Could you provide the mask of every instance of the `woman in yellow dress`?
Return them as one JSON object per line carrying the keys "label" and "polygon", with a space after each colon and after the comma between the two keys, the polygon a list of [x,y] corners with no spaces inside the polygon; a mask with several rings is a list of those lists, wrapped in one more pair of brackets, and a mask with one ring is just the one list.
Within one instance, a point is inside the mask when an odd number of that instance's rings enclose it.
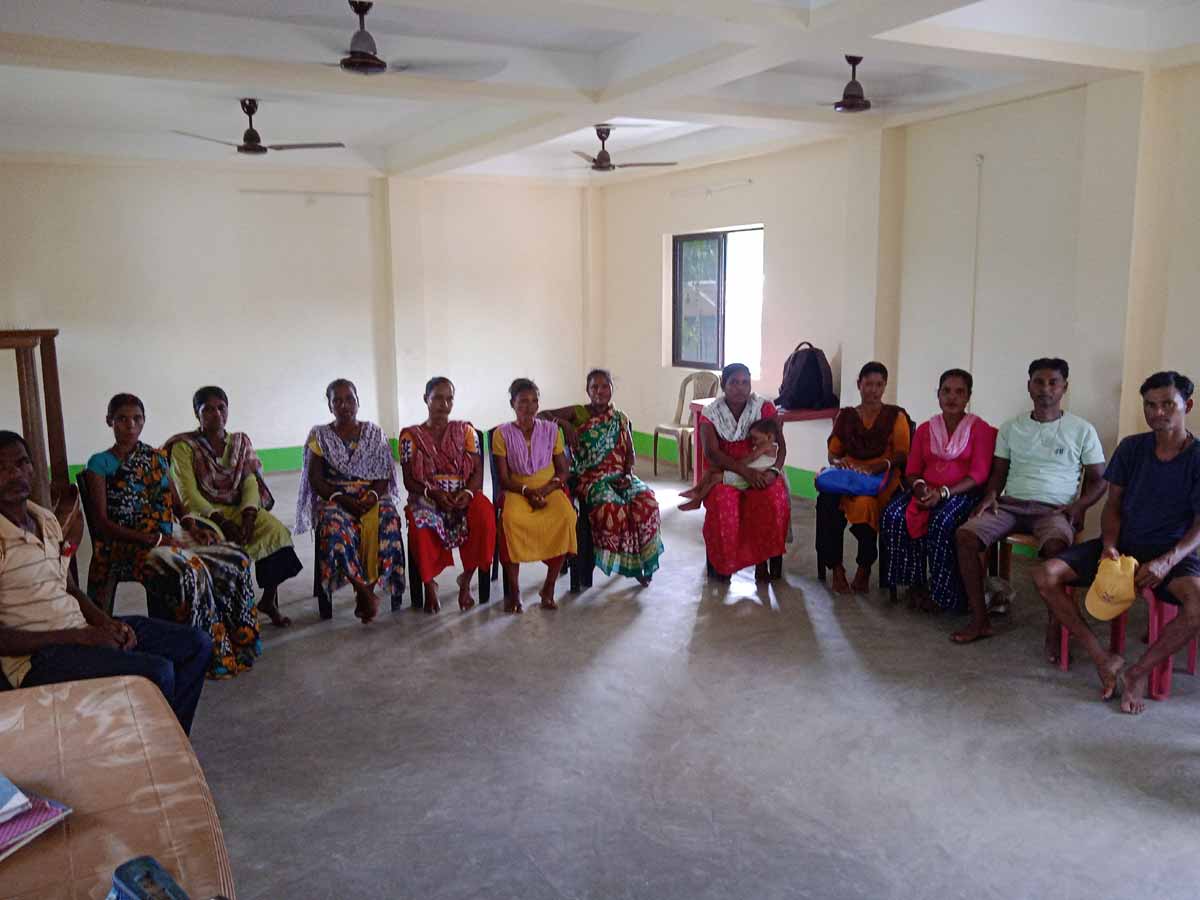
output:
{"label": "woman in yellow dress", "polygon": [[545,581],[539,593],[542,607],[550,610],[557,609],[553,592],[566,555],[577,553],[576,514],[565,488],[568,469],[562,434],[556,423],[538,419],[539,391],[534,381],[519,377],[509,386],[510,404],[516,414],[516,421],[497,427],[493,433],[492,452],[496,461],[499,485],[503,491],[501,521],[501,562],[504,570],[505,612],[516,613],[522,612],[518,584],[519,563],[542,561],[548,566]]}
{"label": "woman in yellow dress", "polygon": [[[879,554],[878,532],[881,512],[898,488],[910,447],[911,436],[908,416],[903,408],[881,402],[888,380],[888,371],[881,362],[869,362],[862,367],[857,383],[861,399],[860,406],[841,408],[828,441],[828,456],[831,465],[871,474],[888,474],[883,486],[877,496],[860,496],[820,493],[817,500],[816,539],[819,578],[823,581],[826,568],[832,569],[832,592],[837,593],[864,593],[869,590],[870,571]],[[853,582],[848,582],[843,564],[843,535],[848,522],[858,544],[857,569]]]}

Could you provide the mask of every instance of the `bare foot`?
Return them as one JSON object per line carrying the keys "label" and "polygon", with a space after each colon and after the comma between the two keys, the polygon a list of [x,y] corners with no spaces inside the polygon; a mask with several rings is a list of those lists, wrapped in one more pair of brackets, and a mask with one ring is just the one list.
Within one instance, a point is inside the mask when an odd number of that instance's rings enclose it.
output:
{"label": "bare foot", "polygon": [[634,578],[641,587],[645,587],[649,586],[651,582],[652,576],[646,575],[641,575]]}
{"label": "bare foot", "polygon": [[431,580],[423,584],[424,592],[424,609],[427,614],[433,614],[439,612],[441,608],[437,585],[435,580]]}
{"label": "bare foot", "polygon": [[1139,676],[1132,676],[1130,670],[1126,670],[1121,676],[1122,686],[1122,694],[1120,707],[1122,712],[1134,715],[1142,713],[1145,709],[1144,695],[1147,687],[1148,674]]}
{"label": "bare foot", "polygon": [[519,614],[523,612],[523,606],[518,595],[509,595],[504,598],[504,612],[511,614]]}
{"label": "bare foot", "polygon": [[1103,664],[1096,666],[1100,678],[1102,687],[1101,696],[1102,700],[1108,700],[1112,698],[1115,692],[1118,676],[1125,662],[1123,658],[1116,654],[1110,654]]}
{"label": "bare foot", "polygon": [[869,593],[870,587],[870,568],[860,567],[857,570],[854,578],[850,585],[851,589],[854,593]]}
{"label": "bare foot", "polygon": [[846,572],[844,567],[839,565],[832,568],[831,591],[836,594],[851,594],[851,588],[846,576]]}
{"label": "bare foot", "polygon": [[371,588],[365,586],[353,585],[356,597],[356,606],[354,614],[361,620],[364,625],[373,621],[377,616],[381,601]]}
{"label": "bare foot", "polygon": [[539,593],[541,600],[540,604],[543,609],[552,610],[557,610],[558,606],[554,599],[553,590],[554,592],[553,584],[548,587],[544,587]]}
{"label": "bare foot", "polygon": [[986,619],[981,622],[971,622],[966,629],[952,633],[949,638],[953,643],[960,644],[966,644],[991,637],[993,634],[989,623]]}
{"label": "bare foot", "polygon": [[279,610],[277,592],[272,591],[270,592],[265,592],[258,605],[258,610],[267,616],[274,626],[282,628],[290,626],[292,623],[290,618],[282,614]]}
{"label": "bare foot", "polygon": [[459,588],[458,602],[461,610],[465,611],[473,607],[476,602],[474,598],[471,594],[470,580],[465,573],[459,575],[457,580]]}
{"label": "bare foot", "polygon": [[687,502],[679,505],[678,510],[689,511],[701,508],[702,502],[700,499],[692,499]]}

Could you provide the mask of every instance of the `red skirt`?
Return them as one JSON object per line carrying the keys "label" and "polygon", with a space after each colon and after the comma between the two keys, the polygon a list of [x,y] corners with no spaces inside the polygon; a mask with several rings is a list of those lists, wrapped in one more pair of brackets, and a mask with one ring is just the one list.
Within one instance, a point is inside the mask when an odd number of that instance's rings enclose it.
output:
{"label": "red skirt", "polygon": [[[490,567],[493,558],[496,538],[496,527],[494,507],[490,500],[480,492],[476,493],[467,511],[468,536],[466,541],[459,549],[463,569],[470,570]],[[453,554],[444,545],[434,528],[415,528],[412,517],[406,507],[410,543],[417,565],[417,575],[423,583],[432,580],[445,569],[453,566]]]}
{"label": "red skirt", "polygon": [[753,489],[741,490],[722,484],[712,488],[704,502],[706,510],[703,533],[708,559],[715,570],[722,575],[730,575],[744,568],[762,563],[784,553],[791,511],[789,492],[782,478],[777,478],[769,488],[759,490]]}

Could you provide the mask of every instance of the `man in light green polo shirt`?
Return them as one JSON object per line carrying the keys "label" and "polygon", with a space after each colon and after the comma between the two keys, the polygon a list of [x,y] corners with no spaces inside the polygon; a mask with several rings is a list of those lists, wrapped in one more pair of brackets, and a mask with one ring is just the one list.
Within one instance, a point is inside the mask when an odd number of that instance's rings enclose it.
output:
{"label": "man in light green polo shirt", "polygon": [[[1068,387],[1069,366],[1061,358],[1039,358],[1029,365],[1028,389],[1034,408],[1004,423],[998,431],[991,474],[983,498],[956,535],[958,564],[973,617],[968,628],[951,636],[956,642],[966,643],[991,634],[983,586],[984,571],[979,557],[983,550],[1014,532],[1033,534],[1041,558],[1053,558],[1070,547],[1082,526],[1086,511],[1103,497],[1106,487],[1103,477],[1105,458],[1096,430],[1089,422],[1062,409],[1062,402]],[[1046,652],[1051,662],[1057,662],[1059,626],[1052,613],[1047,623]]]}

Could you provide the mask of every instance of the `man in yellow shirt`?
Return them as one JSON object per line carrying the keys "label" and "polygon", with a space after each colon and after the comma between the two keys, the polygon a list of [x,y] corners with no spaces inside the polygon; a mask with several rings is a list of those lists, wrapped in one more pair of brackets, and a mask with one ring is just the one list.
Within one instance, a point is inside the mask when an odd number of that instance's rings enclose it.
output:
{"label": "man in yellow shirt", "polygon": [[12,687],[29,687],[71,680],[136,674],[154,681],[170,704],[185,732],[189,733],[211,652],[211,638],[200,629],[139,616],[112,618],[96,607],[68,577],[69,557],[62,553],[62,531],[53,513],[29,501],[33,478],[33,465],[23,437],[10,431],[0,431],[0,668]]}

